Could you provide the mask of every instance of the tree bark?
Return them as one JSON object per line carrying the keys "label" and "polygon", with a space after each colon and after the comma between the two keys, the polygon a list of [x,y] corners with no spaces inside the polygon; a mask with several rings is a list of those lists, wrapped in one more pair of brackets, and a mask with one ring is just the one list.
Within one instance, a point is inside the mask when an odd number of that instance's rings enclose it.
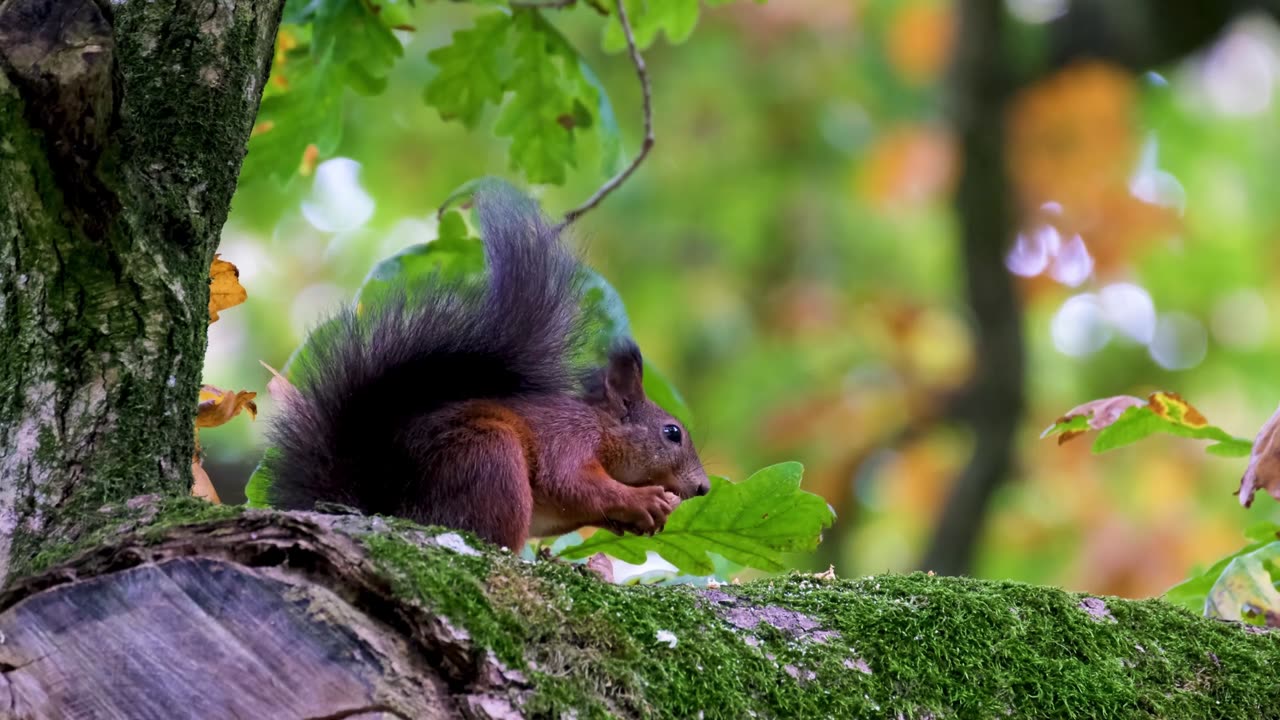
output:
{"label": "tree bark", "polygon": [[23,571],[45,537],[65,542],[79,537],[81,519],[107,502],[145,493],[182,494],[189,486],[194,437],[193,421],[206,341],[209,266],[228,208],[271,61],[283,0],[3,0],[0,4],[0,345],[0,582]]}
{"label": "tree bark", "polygon": [[[800,574],[723,587],[621,587],[602,581],[580,565],[520,559],[459,533],[364,517],[250,511],[143,499],[103,513],[105,543],[90,539],[88,551],[14,585],[0,601],[0,716],[20,718],[114,718],[233,717],[294,718],[750,717],[931,718],[935,717],[1280,718],[1280,685],[1274,681],[1280,635],[1206,619],[1164,603],[1092,597],[1018,584],[915,575],[846,580]],[[181,524],[195,513],[223,517]]]}

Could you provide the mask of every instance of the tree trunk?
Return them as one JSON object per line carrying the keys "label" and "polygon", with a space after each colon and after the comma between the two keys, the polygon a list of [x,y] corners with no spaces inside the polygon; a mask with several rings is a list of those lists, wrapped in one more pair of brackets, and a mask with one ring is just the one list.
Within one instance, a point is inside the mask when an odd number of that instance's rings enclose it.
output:
{"label": "tree trunk", "polygon": [[180,494],[189,488],[194,436],[193,421],[206,342],[208,270],[228,209],[270,64],[283,0],[0,0],[0,344],[0,582],[25,570],[45,538],[75,541],[83,518],[105,503],[145,493]]}
{"label": "tree trunk", "polygon": [[960,25],[952,77],[949,115],[961,149],[961,173],[954,203],[959,222],[967,295],[975,336],[975,372],[957,409],[956,417],[974,432],[974,452],[952,487],[922,562],[922,568],[950,575],[969,574],[979,538],[993,494],[1009,473],[1014,449],[1014,434],[1022,411],[1024,358],[1020,305],[1003,260],[1015,219],[1004,154],[1004,111],[1013,87],[1004,53],[1005,4],[999,0],[963,0],[959,4]]}
{"label": "tree trunk", "polygon": [[375,518],[233,510],[186,500],[155,503],[144,500],[111,509],[86,553],[18,583],[0,598],[0,707],[19,718],[471,718],[571,717],[776,718],[1280,718],[1280,635],[1206,619],[1162,602],[1091,597],[1019,584],[915,575],[846,580],[799,574],[722,587],[622,587],[604,582],[580,565],[523,560],[461,534]]}

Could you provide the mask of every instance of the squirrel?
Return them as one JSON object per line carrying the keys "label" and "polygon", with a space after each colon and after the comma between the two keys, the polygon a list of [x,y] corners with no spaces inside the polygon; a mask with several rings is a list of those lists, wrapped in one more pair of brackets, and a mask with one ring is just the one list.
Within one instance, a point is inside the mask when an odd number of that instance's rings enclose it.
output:
{"label": "squirrel", "polygon": [[342,310],[312,333],[311,351],[296,358],[297,396],[282,405],[267,434],[273,449],[262,462],[271,479],[267,503],[279,509],[312,509],[317,502],[345,504],[367,514],[382,514],[469,531],[490,542],[516,551],[530,538],[566,533],[588,525],[649,535],[660,530],[679,501],[708,493],[710,482],[685,427],[644,395],[641,351],[630,337],[613,343],[603,367],[576,371],[571,360],[588,345],[587,325],[580,309],[583,288],[578,257],[566,249],[534,203],[512,190],[489,188],[474,195],[487,267],[487,283],[448,281],[435,274],[431,282],[399,289],[377,304]]}

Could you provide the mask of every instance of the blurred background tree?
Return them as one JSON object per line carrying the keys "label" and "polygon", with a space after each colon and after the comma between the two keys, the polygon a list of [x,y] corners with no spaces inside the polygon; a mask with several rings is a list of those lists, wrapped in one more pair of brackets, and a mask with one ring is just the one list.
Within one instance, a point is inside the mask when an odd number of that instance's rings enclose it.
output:
{"label": "blurred background tree", "polygon": [[[1271,369],[1280,347],[1270,314],[1280,300],[1269,273],[1280,267],[1280,191],[1268,175],[1280,162],[1280,30],[1267,3],[1047,0],[787,0],[706,8],[691,43],[672,45],[660,38],[645,51],[653,82],[657,147],[635,177],[573,228],[589,259],[621,291],[640,344],[681,389],[698,417],[696,438],[712,471],[735,478],[766,464],[794,458],[806,464],[806,488],[827,498],[840,515],[817,560],[848,574],[927,567],[1130,596],[1152,595],[1242,544],[1242,527],[1280,514],[1266,498],[1244,513],[1230,496],[1244,463],[1207,462],[1199,445],[1164,437],[1099,459],[1082,442],[1056,447],[1037,438],[1065,409],[1092,397],[1166,389],[1181,392],[1218,425],[1257,428],[1280,401],[1280,380]],[[423,88],[440,71],[426,56],[485,11],[477,6],[384,0],[403,51],[379,95],[340,94],[331,104],[304,108],[317,128],[340,117],[342,139],[286,183],[245,172],[223,240],[221,255],[238,265],[250,300],[211,326],[205,380],[218,386],[262,389],[269,378],[257,360],[280,367],[314,322],[349,298],[377,260],[435,235],[435,209],[457,186],[480,175],[515,175],[491,107],[470,131],[423,102]],[[611,98],[629,152],[639,146],[640,94],[626,56],[599,51],[600,18],[582,8],[546,16],[583,54]],[[225,501],[235,502],[263,447],[263,419],[202,432],[207,467]],[[564,185],[535,187],[548,213],[562,214],[602,182],[600,148],[582,142]],[[288,32],[277,58],[277,82],[287,66]]]}

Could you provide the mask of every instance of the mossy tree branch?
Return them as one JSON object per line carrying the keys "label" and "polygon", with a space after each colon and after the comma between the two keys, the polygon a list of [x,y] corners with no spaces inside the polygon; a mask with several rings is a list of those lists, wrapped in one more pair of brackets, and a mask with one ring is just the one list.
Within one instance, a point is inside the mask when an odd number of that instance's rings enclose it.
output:
{"label": "mossy tree branch", "polygon": [[0,583],[28,563],[42,539],[74,538],[81,518],[104,503],[146,492],[182,494],[190,484],[194,413],[206,339],[209,264],[224,222],[271,59],[283,0],[228,2],[209,0],[3,0],[0,4],[0,345]]}
{"label": "mossy tree branch", "polygon": [[101,536],[113,539],[17,584],[0,597],[0,704],[22,717],[80,717],[72,709],[91,708],[94,716],[344,717],[377,712],[404,718],[638,717],[1041,718],[1280,718],[1280,635],[1202,618],[1164,603],[1091,597],[1019,584],[912,575],[843,580],[802,574],[719,588],[620,587],[603,582],[582,567],[547,561],[526,562],[461,534],[373,518],[296,513],[238,512],[188,501],[153,503],[142,501],[102,514]]}

